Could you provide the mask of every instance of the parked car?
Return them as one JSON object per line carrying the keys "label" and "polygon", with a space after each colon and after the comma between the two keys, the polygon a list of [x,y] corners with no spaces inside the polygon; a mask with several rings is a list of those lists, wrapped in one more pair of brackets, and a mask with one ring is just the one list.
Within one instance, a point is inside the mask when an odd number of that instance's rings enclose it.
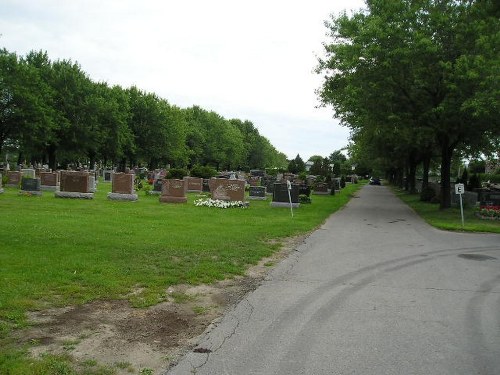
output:
{"label": "parked car", "polygon": [[380,178],[376,177],[371,177],[369,181],[369,184],[372,185],[381,185],[381,183]]}

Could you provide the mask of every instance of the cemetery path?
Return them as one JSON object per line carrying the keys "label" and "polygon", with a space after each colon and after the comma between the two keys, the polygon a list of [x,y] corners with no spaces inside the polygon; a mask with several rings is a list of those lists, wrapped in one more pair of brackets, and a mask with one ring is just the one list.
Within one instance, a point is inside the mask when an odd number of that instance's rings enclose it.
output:
{"label": "cemetery path", "polygon": [[187,354],[167,374],[323,374],[496,374],[500,373],[500,254],[500,235],[442,232],[429,226],[384,186],[364,186],[344,209],[331,216],[321,228],[313,233],[270,273],[260,287],[249,294],[201,337],[194,351]]}

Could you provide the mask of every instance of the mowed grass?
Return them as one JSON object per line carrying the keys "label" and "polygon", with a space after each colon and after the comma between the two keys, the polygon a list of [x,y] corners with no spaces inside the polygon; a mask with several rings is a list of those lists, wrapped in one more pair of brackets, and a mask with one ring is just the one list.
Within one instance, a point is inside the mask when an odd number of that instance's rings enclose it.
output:
{"label": "mowed grass", "polygon": [[[123,202],[106,200],[111,184],[100,183],[94,200],[55,199],[53,192],[44,192],[41,197],[19,195],[19,189],[5,188],[5,193],[0,195],[0,373],[23,373],[22,356],[11,339],[12,331],[28,325],[25,314],[29,311],[84,303],[99,299],[127,299],[136,307],[146,307],[165,300],[168,286],[178,284],[192,284],[209,283],[244,273],[249,266],[270,255],[280,247],[279,239],[306,233],[316,228],[331,214],[346,204],[350,197],[361,185],[351,185],[335,196],[312,195],[312,204],[295,209],[293,219],[288,209],[270,207],[269,201],[251,201],[248,209],[221,209],[194,206],[193,201],[200,197],[195,194],[188,194],[188,204],[160,204],[157,196],[147,196],[140,191],[139,202]],[[12,369],[17,366],[21,366],[19,372]]]}
{"label": "mowed grass", "polygon": [[439,229],[455,231],[484,232],[500,233],[500,221],[484,220],[479,218],[475,215],[476,211],[475,207],[464,207],[464,226],[462,227],[460,207],[454,207],[445,210],[441,210],[438,204],[429,203],[420,201],[420,196],[417,194],[410,194],[398,189],[394,189],[395,193],[401,199],[420,215],[427,223]]}

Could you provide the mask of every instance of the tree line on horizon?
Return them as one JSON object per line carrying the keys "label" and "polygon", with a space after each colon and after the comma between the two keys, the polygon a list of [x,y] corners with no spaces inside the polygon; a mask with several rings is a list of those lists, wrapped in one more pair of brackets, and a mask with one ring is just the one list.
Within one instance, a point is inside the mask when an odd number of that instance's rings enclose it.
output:
{"label": "tree line on horizon", "polygon": [[153,169],[169,164],[181,168],[191,168],[198,165],[209,166],[219,169],[286,168],[288,162],[286,155],[280,152],[262,135],[250,120],[226,119],[217,113],[195,106],[181,109],[152,93],[145,92],[134,86],[127,88],[91,80],[78,64],[68,60],[51,61],[47,52],[33,51],[24,56],[2,49],[0,53],[0,154],[7,152],[17,155],[17,164],[25,160],[49,165],[53,170],[82,160],[93,169],[96,163],[123,167],[144,166]]}
{"label": "tree line on horizon", "polygon": [[324,44],[324,56],[318,60],[317,73],[323,75],[323,85],[317,92],[324,106],[331,106],[344,125],[351,129],[351,144],[349,149],[353,164],[380,171],[389,179],[402,186],[404,180],[409,191],[415,192],[417,168],[422,170],[424,190],[429,184],[429,171],[434,164],[439,166],[441,182],[441,208],[451,207],[450,187],[452,160],[500,153],[500,51],[500,2],[491,0],[459,0],[453,1],[431,0],[418,1],[406,0],[367,0],[365,8],[354,13],[334,15],[325,23],[330,37]]}

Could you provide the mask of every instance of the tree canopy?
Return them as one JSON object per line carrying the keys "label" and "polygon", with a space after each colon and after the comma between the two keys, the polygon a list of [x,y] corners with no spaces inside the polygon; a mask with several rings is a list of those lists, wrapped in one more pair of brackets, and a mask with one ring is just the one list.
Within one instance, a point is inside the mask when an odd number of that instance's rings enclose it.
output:
{"label": "tree canopy", "polygon": [[452,158],[457,149],[486,153],[493,150],[500,136],[500,126],[497,114],[500,108],[500,59],[498,49],[500,42],[500,9],[498,3],[491,0],[459,0],[455,1],[427,0],[417,2],[409,0],[367,0],[365,9],[350,15],[346,13],[335,16],[326,24],[330,32],[330,39],[325,45],[325,56],[320,59],[317,72],[323,74],[324,82],[318,93],[324,105],[331,105],[343,124],[350,127],[357,155],[366,154],[362,159],[375,161],[384,168],[388,176],[401,180],[404,174],[414,189],[416,166],[421,162],[427,170],[432,159],[439,160],[441,173],[442,208],[450,207],[450,168]]}
{"label": "tree canopy", "polygon": [[3,48],[0,52],[0,152],[5,151],[18,156],[18,163],[25,161],[47,163],[51,168],[64,167],[69,163],[83,162],[93,169],[97,161],[104,165],[161,167],[167,164],[178,167],[210,166],[222,169],[244,169],[274,167],[284,169],[287,165],[286,156],[277,150],[257,129],[251,121],[234,119],[228,120],[216,113],[196,106],[189,108],[179,108],[153,93],[145,92],[136,87],[125,88],[92,81],[77,63],[67,60],[51,61],[46,52],[32,52],[22,57]]}

